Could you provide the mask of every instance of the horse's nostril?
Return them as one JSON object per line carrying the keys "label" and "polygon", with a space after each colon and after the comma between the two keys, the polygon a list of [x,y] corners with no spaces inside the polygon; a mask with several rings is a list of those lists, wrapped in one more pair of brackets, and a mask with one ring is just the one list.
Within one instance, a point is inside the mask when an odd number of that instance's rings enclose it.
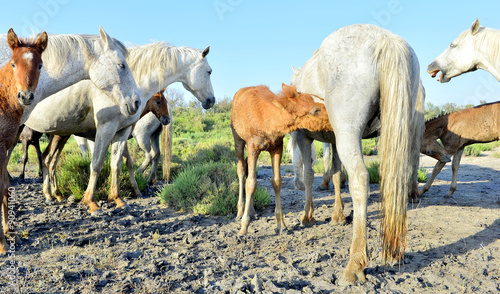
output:
{"label": "horse's nostril", "polygon": [[136,109],[138,109],[140,105],[140,101],[138,100],[137,99],[134,103]]}
{"label": "horse's nostril", "polygon": [[21,99],[22,95],[21,92],[18,92],[17,97],[19,99]]}
{"label": "horse's nostril", "polygon": [[28,98],[30,101],[34,99],[34,94],[32,93],[31,92],[28,96]]}

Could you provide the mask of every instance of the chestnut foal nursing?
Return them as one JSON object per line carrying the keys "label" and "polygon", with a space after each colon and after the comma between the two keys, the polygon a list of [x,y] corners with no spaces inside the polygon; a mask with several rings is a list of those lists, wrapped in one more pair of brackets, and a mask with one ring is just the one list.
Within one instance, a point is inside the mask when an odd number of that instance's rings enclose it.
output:
{"label": "chestnut foal nursing", "polygon": [[29,40],[19,39],[12,29],[10,29],[7,36],[8,43],[13,52],[10,62],[0,69],[0,191],[2,197],[3,223],[0,228],[0,254],[6,253],[7,245],[4,234],[9,235],[15,235],[12,222],[9,222],[10,208],[8,201],[10,190],[10,183],[7,171],[7,161],[6,156],[9,149],[15,142],[24,107],[32,103],[34,96],[34,92],[37,86],[42,64],[41,55],[47,45],[47,35],[45,32],[38,38],[36,42]]}
{"label": "chestnut foal nursing", "polygon": [[[259,154],[263,151],[267,151],[271,154],[273,174],[272,183],[275,193],[275,215],[277,222],[277,231],[281,233],[285,226],[280,197],[281,185],[280,165],[283,149],[283,137],[288,133],[300,129],[308,129],[312,131],[318,131],[324,129],[325,122],[329,124],[327,113],[323,105],[314,101],[311,95],[298,93],[295,87],[282,84],[282,95],[277,95],[270,91],[268,87],[264,86],[249,87],[240,89],[235,95],[232,104],[231,126],[235,143],[236,155],[238,159],[237,170],[239,181],[239,195],[237,219],[241,218],[241,227],[240,234],[246,234],[250,221],[250,215],[253,209],[253,202],[252,197],[255,191],[257,182],[256,177],[256,164]],[[247,145],[248,161],[244,160],[244,153],[245,145]],[[242,198],[245,190],[247,199]],[[246,182],[244,187],[244,178],[246,174]]]}

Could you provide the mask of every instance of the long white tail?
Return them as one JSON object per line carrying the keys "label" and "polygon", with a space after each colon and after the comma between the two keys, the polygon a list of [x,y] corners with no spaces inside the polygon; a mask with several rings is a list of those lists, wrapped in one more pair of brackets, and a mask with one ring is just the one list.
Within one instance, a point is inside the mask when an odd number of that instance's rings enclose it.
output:
{"label": "long white tail", "polygon": [[375,49],[380,78],[380,94],[381,124],[380,149],[381,163],[380,167],[381,179],[380,195],[381,199],[381,224],[382,252],[384,260],[401,259],[405,252],[407,227],[406,218],[409,186],[413,167],[418,165],[413,162],[419,158],[413,155],[419,150],[421,137],[413,137],[418,128],[413,125],[414,114],[419,86],[419,68],[418,61],[411,47],[400,37],[393,35],[385,35],[377,42]]}

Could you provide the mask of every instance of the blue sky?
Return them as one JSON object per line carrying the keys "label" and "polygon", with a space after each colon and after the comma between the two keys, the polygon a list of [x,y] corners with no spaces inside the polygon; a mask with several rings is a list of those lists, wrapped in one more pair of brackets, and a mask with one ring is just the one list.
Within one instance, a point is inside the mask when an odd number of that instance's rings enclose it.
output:
{"label": "blue sky", "polygon": [[[427,65],[436,57],[463,31],[469,28],[477,17],[483,26],[500,29],[500,2],[496,1],[436,1],[395,0],[373,1],[322,1],[316,0],[300,1],[221,0],[191,1],[151,1],[39,0],[35,1],[9,1],[9,5],[2,2],[2,15],[0,19],[0,33],[5,34],[11,26],[20,35],[30,35],[31,29],[56,33],[70,33],[97,34],[99,24],[112,36],[122,41],[138,45],[163,40],[177,46],[187,46],[202,49],[210,44],[211,49],[208,59],[213,69],[212,81],[216,98],[232,97],[239,88],[266,83],[274,91],[279,91],[282,82],[289,83],[292,73],[291,66],[301,67],[328,35],[338,29],[349,24],[362,23],[377,24],[405,38],[414,49],[420,61],[422,78],[427,94],[427,101],[439,106],[450,101],[459,105],[478,104],[480,100],[491,101],[500,100],[500,83],[488,73],[481,70],[452,79],[448,84],[440,84],[426,73]],[[181,89],[180,83],[172,86]]]}

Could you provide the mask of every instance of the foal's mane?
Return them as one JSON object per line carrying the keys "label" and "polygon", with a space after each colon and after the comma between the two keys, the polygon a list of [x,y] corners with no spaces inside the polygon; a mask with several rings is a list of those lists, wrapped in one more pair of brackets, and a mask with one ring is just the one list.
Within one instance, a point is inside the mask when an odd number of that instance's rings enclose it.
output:
{"label": "foal's mane", "polygon": [[[65,64],[71,61],[71,56],[75,56],[75,49],[80,48],[88,68],[96,58],[96,55],[100,53],[105,49],[101,40],[100,36],[94,35],[84,35],[72,34],[62,35],[56,34],[54,35],[49,35],[48,40],[48,45],[46,49],[43,53],[43,58],[49,58],[54,65],[59,69],[63,68]],[[119,41],[113,38],[110,38],[115,48],[119,51],[126,57],[128,56],[128,51],[125,45]]]}
{"label": "foal's mane", "polygon": [[172,70],[173,74],[177,72],[179,57],[181,62],[182,62],[189,57],[195,58],[201,58],[201,52],[200,50],[188,47],[177,47],[162,41],[163,42],[155,42],[151,44],[133,46],[129,48],[129,54],[127,61],[132,71],[134,78],[138,84],[142,84],[143,79],[149,80],[152,73],[156,72],[159,68],[164,69],[168,68]]}

